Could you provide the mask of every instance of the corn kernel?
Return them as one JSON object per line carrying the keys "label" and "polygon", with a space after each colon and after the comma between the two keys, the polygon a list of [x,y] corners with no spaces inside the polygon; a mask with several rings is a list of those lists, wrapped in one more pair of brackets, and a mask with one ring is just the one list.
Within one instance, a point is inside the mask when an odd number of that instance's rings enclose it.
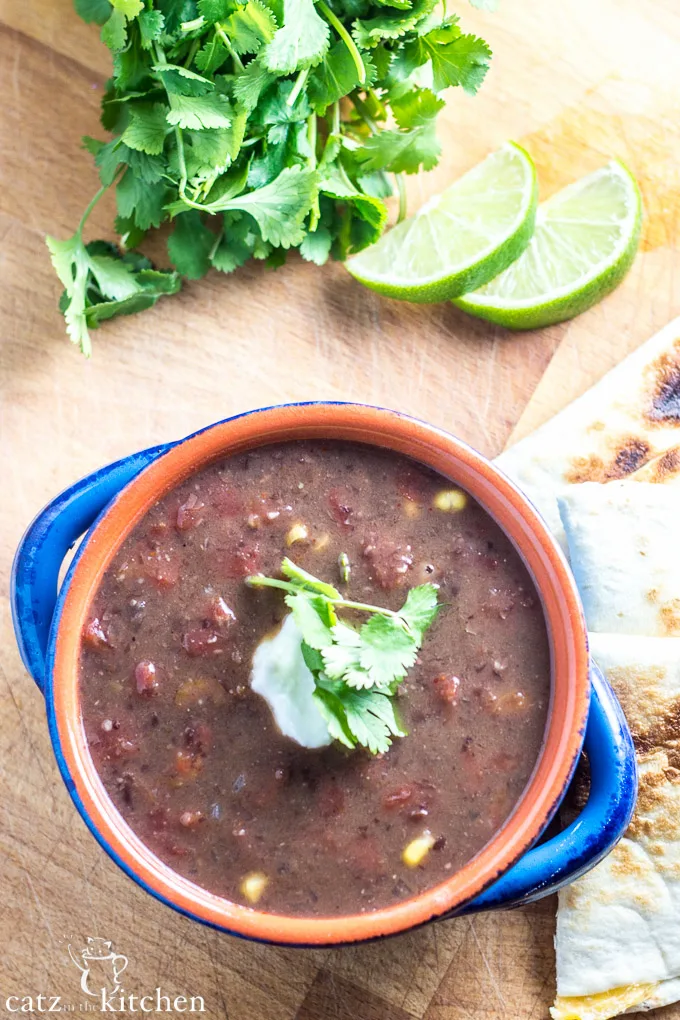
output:
{"label": "corn kernel", "polygon": [[307,527],[304,524],[296,523],[288,531],[285,538],[286,544],[289,547],[297,543],[304,542],[308,540],[309,535]]}
{"label": "corn kernel", "polygon": [[258,902],[263,894],[269,881],[268,877],[262,873],[254,872],[245,876],[242,881],[240,886],[240,890],[243,895],[249,902],[254,904]]}
{"label": "corn kernel", "polygon": [[406,846],[402,852],[402,860],[405,865],[409,867],[415,867],[419,865],[430,851],[434,845],[435,839],[429,830],[425,830],[422,835],[413,840]]}
{"label": "corn kernel", "polygon": [[324,533],[319,536],[313,540],[313,549],[318,552],[322,551],[328,546],[330,539],[329,533]]}
{"label": "corn kernel", "polygon": [[422,507],[416,502],[406,499],[403,505],[404,514],[407,518],[414,519],[419,518],[422,512]]}
{"label": "corn kernel", "polygon": [[436,494],[433,500],[433,506],[437,509],[446,512],[457,512],[462,510],[466,507],[468,499],[467,495],[460,490],[453,489],[451,490],[443,490]]}

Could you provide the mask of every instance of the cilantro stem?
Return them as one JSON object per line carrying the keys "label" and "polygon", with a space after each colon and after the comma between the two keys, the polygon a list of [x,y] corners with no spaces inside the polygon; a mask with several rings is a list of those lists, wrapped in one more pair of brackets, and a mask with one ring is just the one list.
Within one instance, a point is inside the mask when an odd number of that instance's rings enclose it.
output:
{"label": "cilantro stem", "polygon": [[[341,608],[381,615],[395,619],[403,626],[406,631],[411,632],[408,624],[398,612],[385,608],[341,598],[335,599],[321,593],[311,592],[315,598],[319,598],[336,608]],[[245,583],[252,588],[266,587],[278,589],[297,595],[304,591],[299,584],[260,575],[251,575],[245,578]]]}
{"label": "cilantro stem", "polygon": [[349,97],[360,117],[368,127],[372,134],[376,134],[380,131],[377,125],[370,115],[366,106],[362,100],[354,93]]}
{"label": "cilantro stem", "polygon": [[95,206],[106,192],[110,185],[103,185],[97,191],[86,207],[81,218],[76,232],[76,236],[81,237],[86,222]]}
{"label": "cilantro stem", "polygon": [[362,86],[366,81],[366,69],[359,51],[355,43],[350,34],[342,23],[328,6],[324,0],[318,0],[316,5],[329,23],[333,26],[345,44],[351,55],[359,76],[359,82]]}
{"label": "cilantro stem", "polygon": [[305,85],[311,69],[308,67],[303,69],[299,72],[292,90],[285,104],[290,108],[293,107],[300,93]]}
{"label": "cilantro stem", "polygon": [[218,22],[215,26],[216,33],[224,44],[233,60],[236,67],[241,73],[244,69],[244,66],[239,56],[236,52],[229,38],[221,25]]}
{"label": "cilantro stem", "polygon": [[394,178],[399,197],[399,206],[397,223],[401,223],[406,218],[407,212],[407,195],[403,177],[403,175],[399,173],[395,173]]}
{"label": "cilantro stem", "polygon": [[[316,152],[317,140],[317,119],[316,115],[313,111],[309,116],[307,121],[308,133],[308,140],[310,148],[310,155],[309,164],[311,169],[316,169],[317,165],[317,156]],[[310,213],[309,231],[312,232],[316,230],[320,217],[319,194],[317,190],[315,198]]]}
{"label": "cilantro stem", "polygon": [[333,105],[331,133],[335,135],[340,135],[341,130],[340,107],[339,101],[336,101]]}

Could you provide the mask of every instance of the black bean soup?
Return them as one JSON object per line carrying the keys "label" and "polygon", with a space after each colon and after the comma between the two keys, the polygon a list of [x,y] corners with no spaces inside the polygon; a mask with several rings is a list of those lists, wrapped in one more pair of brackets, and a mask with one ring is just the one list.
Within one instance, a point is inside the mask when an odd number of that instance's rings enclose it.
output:
{"label": "black bean soup", "polygon": [[[210,466],[161,499],[131,533],[111,563],[94,598],[82,640],[80,680],[84,725],[94,763],[115,805],[136,834],[171,868],[216,894],[269,912],[313,916],[364,912],[396,903],[445,879],[480,851],[511,813],[536,765],[546,722],[550,689],[550,657],[545,621],[537,592],[515,548],[481,507],[447,479],[395,453],[351,442],[296,441],[243,453]],[[287,613],[281,591],[249,589],[243,578],[257,572],[278,576],[284,554],[312,573],[337,585],[339,554],[349,557],[348,598],[394,609],[401,607],[409,588],[429,580],[439,585],[444,609],[425,636],[423,646],[398,695],[399,714],[409,732],[382,755],[332,746],[309,751],[281,734],[267,703],[249,687],[253,650]]]}

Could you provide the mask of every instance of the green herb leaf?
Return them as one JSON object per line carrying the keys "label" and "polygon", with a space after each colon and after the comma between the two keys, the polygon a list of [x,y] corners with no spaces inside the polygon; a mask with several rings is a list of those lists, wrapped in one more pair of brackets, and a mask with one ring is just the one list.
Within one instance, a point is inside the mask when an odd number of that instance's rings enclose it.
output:
{"label": "green herb leaf", "polygon": [[298,245],[304,237],[303,221],[311,209],[318,192],[316,171],[305,170],[300,167],[285,168],[272,182],[259,189],[245,193],[237,197],[213,203],[208,207],[211,212],[237,210],[248,213],[257,222],[262,238],[274,245],[286,248]]}
{"label": "green herb leaf", "polygon": [[113,53],[123,50],[126,44],[127,40],[126,20],[124,14],[119,10],[113,9],[107,21],[102,25],[101,36],[101,40]]}
{"label": "green herb leaf", "polygon": [[166,117],[166,107],[160,103],[150,105],[139,105],[132,109],[130,116],[130,121],[121,138],[122,142],[130,148],[144,152],[151,155],[160,155],[163,150],[168,124]]}
{"label": "green herb leaf", "polygon": [[277,24],[273,14],[260,0],[249,0],[245,6],[241,7],[228,18],[224,27],[227,34],[236,53],[241,55],[258,53],[262,46],[272,40],[277,30]]}
{"label": "green herb leaf", "polygon": [[[374,753],[381,753],[389,748],[392,736],[405,735],[390,699],[416,660],[425,631],[432,623],[438,610],[436,589],[431,583],[412,589],[399,613],[345,599],[335,587],[313,576],[286,558],[282,564],[283,581],[258,575],[245,579],[251,587],[280,588],[286,592],[285,601],[291,610],[302,636],[302,654],[315,682],[315,697],[333,738],[350,747],[360,744]],[[337,617],[341,608],[371,614],[360,630]]]}
{"label": "green herb leaf", "polygon": [[168,122],[181,128],[198,130],[203,129],[229,127],[231,123],[231,108],[227,98],[218,94],[209,94],[201,97],[172,94],[168,97],[170,101],[170,110],[167,115]]}
{"label": "green herb leaf", "polygon": [[94,22],[99,25],[103,25],[111,15],[112,7],[109,0],[74,0],[74,8],[76,12],[85,22],[90,23]]}
{"label": "green herb leaf", "polygon": [[132,19],[137,17],[144,8],[143,0],[110,0],[112,7],[123,14],[126,19]]}
{"label": "green herb leaf", "polygon": [[141,44],[144,49],[151,49],[153,42],[157,41],[162,35],[165,23],[163,15],[160,11],[150,10],[146,10],[141,13],[137,20],[140,32],[140,40]]}
{"label": "green herb leaf", "polygon": [[450,86],[461,86],[468,94],[476,94],[487,73],[491,57],[491,51],[485,41],[473,35],[462,35],[455,20],[446,23],[422,36],[405,47],[405,53],[420,65],[431,59],[434,90],[438,92]]}
{"label": "green herb leaf", "polygon": [[312,262],[320,266],[324,264],[329,258],[332,242],[332,236],[329,228],[323,225],[319,225],[315,231],[306,234],[300,246],[300,253],[305,260]]}
{"label": "green herb leaf", "polygon": [[210,255],[215,242],[215,236],[203,222],[202,216],[198,211],[190,210],[176,217],[174,230],[168,241],[168,252],[171,260],[178,272],[190,279],[198,279],[204,276],[210,267]]}
{"label": "green herb leaf", "polygon": [[284,0],[284,18],[282,27],[278,29],[272,40],[263,51],[262,60],[265,68],[275,74],[286,75],[317,64],[323,57],[329,46],[330,33],[328,25],[317,13],[313,0]]}

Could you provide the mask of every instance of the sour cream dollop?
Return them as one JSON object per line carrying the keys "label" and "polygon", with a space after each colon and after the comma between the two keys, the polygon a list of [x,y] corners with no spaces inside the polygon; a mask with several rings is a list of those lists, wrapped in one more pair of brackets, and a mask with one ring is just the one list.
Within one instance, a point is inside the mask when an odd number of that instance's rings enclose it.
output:
{"label": "sour cream dollop", "polygon": [[317,748],[330,744],[331,740],[326,723],[313,697],[315,686],[313,675],[305,663],[301,649],[302,635],[290,613],[274,637],[263,639],[257,646],[253,655],[250,682],[251,688],[265,699],[281,732],[302,746],[309,748]]}

